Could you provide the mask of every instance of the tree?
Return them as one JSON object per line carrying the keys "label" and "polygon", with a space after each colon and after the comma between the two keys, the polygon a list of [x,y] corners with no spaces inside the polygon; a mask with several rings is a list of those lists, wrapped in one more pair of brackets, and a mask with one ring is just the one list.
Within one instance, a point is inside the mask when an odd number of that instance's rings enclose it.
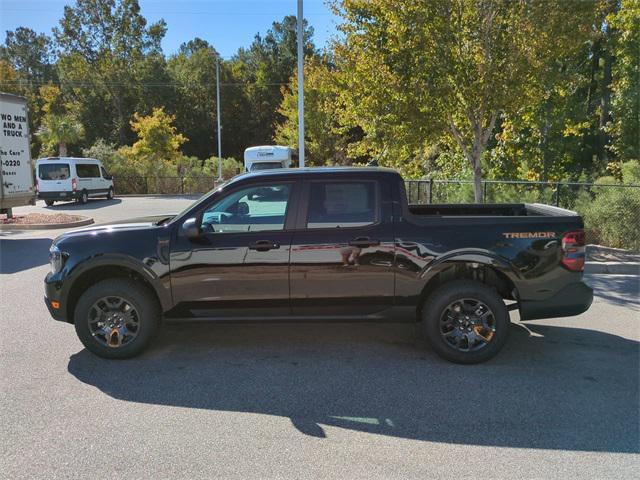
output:
{"label": "tree", "polygon": [[146,176],[159,176],[172,169],[175,176],[178,161],[181,157],[180,147],[187,139],[177,132],[176,128],[173,124],[175,117],[164,112],[164,108],[154,108],[151,115],[145,116],[135,113],[130,123],[132,130],[138,135],[138,140],[130,147],[124,147],[119,150],[121,154],[135,162],[139,172]]}
{"label": "tree", "polygon": [[[337,73],[324,61],[317,57],[309,57],[305,64],[305,148],[308,164],[313,165],[336,164],[345,164],[349,162],[346,153],[347,143],[350,137],[348,132],[344,130],[339,122],[338,112],[341,106],[337,104]],[[297,74],[293,74],[287,87],[283,87],[283,99],[278,112],[284,119],[276,125],[274,139],[276,143],[298,148],[298,113]]]}
{"label": "tree", "polygon": [[613,137],[611,149],[618,157],[620,161],[640,159],[640,3],[636,0],[623,0],[618,11],[607,18],[611,28],[615,33],[614,43],[612,48],[615,61],[613,67],[611,88],[614,95],[612,102],[612,122],[609,127]]}
{"label": "tree", "polygon": [[[264,37],[257,35],[248,49],[241,48],[231,61],[231,69],[236,80],[245,85],[244,94],[249,101],[246,129],[247,135],[244,141],[247,146],[265,144],[273,139],[275,125],[282,120],[277,110],[282,100],[281,87],[287,84],[296,67],[297,59],[297,41],[296,36],[297,20],[295,16],[287,16],[280,22],[274,22]],[[316,55],[316,50],[312,42],[313,29],[304,19],[304,57]]]}
{"label": "tree", "polygon": [[[65,6],[63,16],[58,27],[53,30],[57,48],[61,51],[58,66],[63,87],[76,97],[86,109],[81,120],[91,126],[92,135],[119,141],[120,144],[126,144],[129,137],[128,120],[136,109],[141,94],[140,79],[147,57],[161,54],[160,42],[166,31],[166,23],[162,20],[147,27],[147,21],[140,13],[140,8],[137,0],[77,0],[75,6]],[[111,131],[106,132],[101,129],[101,125],[106,125]],[[111,111],[104,111],[107,105],[111,105]]]}
{"label": "tree", "polygon": [[382,0],[345,0],[335,8],[345,21],[340,27],[346,39],[335,49],[339,67],[346,72],[349,88],[344,94],[349,106],[347,116],[362,118],[367,136],[381,136],[383,143],[402,142],[415,153],[424,150],[426,141],[452,141],[463,153],[473,170],[475,202],[481,202],[482,160],[500,115],[506,113],[517,114],[531,99],[541,95],[541,80],[561,74],[563,70],[551,67],[580,47],[588,36],[593,19],[593,3],[573,1],[558,2],[495,0],[429,0],[389,2]]}
{"label": "tree", "polygon": [[43,34],[38,34],[31,29],[23,27],[19,27],[14,31],[7,31],[4,44],[0,49],[0,57],[10,63],[14,67],[22,81],[35,88],[40,84],[53,79],[55,76],[55,72],[53,62],[53,52],[50,38]]}
{"label": "tree", "polygon": [[41,137],[45,145],[58,145],[58,155],[62,157],[67,156],[67,145],[77,143],[83,137],[84,133],[82,124],[71,114],[49,114],[44,117],[41,128],[37,131],[37,135]]}

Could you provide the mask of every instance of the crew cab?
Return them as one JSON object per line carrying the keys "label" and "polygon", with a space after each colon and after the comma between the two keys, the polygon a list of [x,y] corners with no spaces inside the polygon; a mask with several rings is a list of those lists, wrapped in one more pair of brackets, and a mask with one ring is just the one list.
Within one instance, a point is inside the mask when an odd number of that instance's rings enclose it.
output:
{"label": "crew cab", "polygon": [[366,168],[278,169],[240,175],[205,195],[180,214],[152,217],[71,231],[55,239],[50,250],[51,272],[45,277],[46,304],[54,319],[72,323],[85,348],[104,358],[128,358],[140,353],[150,342],[162,321],[336,321],[367,320],[395,322],[416,322],[435,352],[445,359],[460,363],[477,363],[493,357],[507,341],[511,310],[518,310],[521,321],[577,315],[589,309],[593,291],[581,281],[585,257],[583,221],[575,212],[539,204],[461,205],[408,205],[402,176],[390,169]]}

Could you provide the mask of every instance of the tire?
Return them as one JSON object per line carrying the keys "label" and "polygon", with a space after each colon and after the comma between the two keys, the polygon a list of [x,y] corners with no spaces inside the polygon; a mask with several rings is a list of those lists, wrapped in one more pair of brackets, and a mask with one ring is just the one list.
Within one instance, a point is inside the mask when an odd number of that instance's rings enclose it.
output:
{"label": "tire", "polygon": [[55,201],[53,200],[45,200],[45,202],[46,206],[50,206],[49,207],[54,205]]}
{"label": "tire", "polygon": [[114,198],[114,191],[113,187],[110,187],[107,194],[106,198],[109,200],[115,199]]}
{"label": "tire", "polygon": [[[78,300],[74,313],[74,323],[77,335],[85,347],[93,353],[103,358],[112,359],[124,359],[133,357],[141,353],[148,345],[158,331],[161,313],[158,303],[153,295],[144,285],[128,279],[114,278],[101,281],[86,290]],[[105,305],[105,298],[109,299],[115,304],[114,298],[120,298],[131,307],[128,311],[130,316],[137,318],[137,325],[133,328],[133,323],[127,325],[125,329],[129,333],[130,337],[114,332],[111,337],[107,334],[103,335],[102,332],[109,331],[112,326],[99,329],[100,320],[90,325],[90,321],[99,318],[106,321],[106,316],[97,317],[94,312],[101,311],[96,305]],[[118,328],[111,328],[111,332],[121,330]],[[127,309],[116,309],[117,313]]]}
{"label": "tire", "polygon": [[466,364],[474,364],[486,361],[495,356],[504,345],[508,337],[510,321],[508,311],[502,299],[495,290],[479,282],[464,280],[447,282],[431,293],[424,303],[422,311],[422,331],[426,339],[437,354],[444,359],[455,363]]}
{"label": "tire", "polygon": [[86,204],[88,201],[88,193],[86,190],[82,190],[79,197],[78,198],[78,203],[82,204]]}

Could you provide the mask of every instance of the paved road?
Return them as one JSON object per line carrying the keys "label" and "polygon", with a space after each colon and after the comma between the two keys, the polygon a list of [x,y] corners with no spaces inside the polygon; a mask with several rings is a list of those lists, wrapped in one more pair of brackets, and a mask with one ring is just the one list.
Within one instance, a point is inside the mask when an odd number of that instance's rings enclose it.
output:
{"label": "paved road", "polygon": [[[639,371],[640,319],[639,279],[631,276],[590,276],[598,297],[590,311],[578,317],[514,324],[507,348],[490,363],[467,367],[446,363],[413,337],[412,327],[371,324],[339,325],[190,325],[166,327],[149,353],[130,361],[106,361],[90,355],[76,339],[72,326],[51,321],[41,299],[49,243],[58,232],[0,233],[0,366],[0,386],[2,473],[3,478],[361,478],[634,478],[640,467]],[[126,199],[117,204],[88,205],[99,223],[135,215],[181,210],[187,201],[175,199]]]}

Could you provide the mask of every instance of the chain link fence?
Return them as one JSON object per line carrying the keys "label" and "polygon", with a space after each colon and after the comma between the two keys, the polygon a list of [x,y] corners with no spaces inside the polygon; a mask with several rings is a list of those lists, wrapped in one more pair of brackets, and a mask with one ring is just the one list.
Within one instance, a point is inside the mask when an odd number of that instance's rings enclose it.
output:
{"label": "chain link fence", "polygon": [[183,195],[193,195],[205,193],[215,188],[220,183],[216,177],[181,177],[177,176],[167,177],[153,177],[132,176],[128,177],[118,177],[113,179],[117,194],[137,194],[141,195],[152,194]]}

